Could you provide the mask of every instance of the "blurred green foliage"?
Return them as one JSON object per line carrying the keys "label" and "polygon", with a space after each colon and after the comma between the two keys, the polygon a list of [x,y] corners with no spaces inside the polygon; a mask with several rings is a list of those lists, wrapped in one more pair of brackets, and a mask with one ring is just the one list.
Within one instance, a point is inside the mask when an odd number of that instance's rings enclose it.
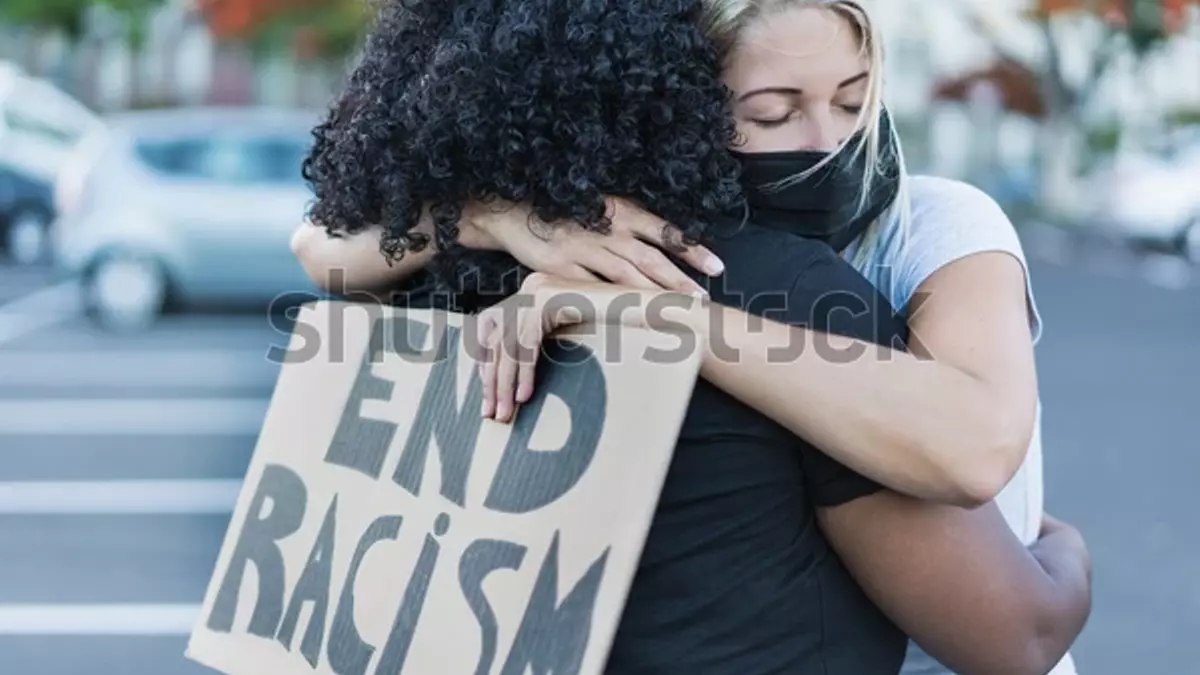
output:
{"label": "blurred green foliage", "polygon": [[1127,0],[1127,25],[1118,29],[1124,33],[1132,51],[1137,57],[1142,57],[1153,51],[1168,40],[1170,36],[1165,23],[1162,0]]}
{"label": "blurred green foliage", "polygon": [[1175,127],[1200,126],[1200,107],[1181,107],[1167,112],[1167,123]]}
{"label": "blurred green foliage", "polygon": [[1120,123],[1109,123],[1086,129],[1086,140],[1088,149],[1093,153],[1104,154],[1115,152],[1119,145],[1122,137],[1123,127]]}
{"label": "blurred green foliage", "polygon": [[91,4],[98,4],[106,6],[112,10],[126,21],[128,42],[133,49],[140,49],[144,44],[147,35],[148,23],[150,17],[166,0],[94,0]]}
{"label": "blurred green foliage", "polygon": [[0,19],[14,25],[61,32],[69,39],[74,40],[80,38],[86,25],[87,15],[91,8],[98,5],[107,7],[127,21],[129,40],[134,47],[140,47],[145,37],[147,19],[154,10],[163,4],[164,0],[3,0],[0,4]]}
{"label": "blurred green foliage", "polygon": [[60,31],[70,39],[77,39],[82,33],[85,22],[85,13],[91,3],[84,0],[3,0],[0,4],[0,19],[13,25]]}
{"label": "blurred green foliage", "polygon": [[252,37],[252,46],[260,53],[291,49],[311,49],[314,55],[333,58],[347,58],[355,52],[364,36],[368,25],[368,9],[366,0],[327,0],[300,6],[280,13],[262,24]]}

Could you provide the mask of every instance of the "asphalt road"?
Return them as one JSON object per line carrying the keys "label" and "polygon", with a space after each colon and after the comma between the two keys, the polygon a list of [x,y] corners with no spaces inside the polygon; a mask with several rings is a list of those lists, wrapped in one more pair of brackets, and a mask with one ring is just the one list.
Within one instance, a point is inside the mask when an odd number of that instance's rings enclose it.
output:
{"label": "asphalt road", "polygon": [[[198,675],[211,672],[182,658],[186,637],[205,586],[277,372],[264,355],[284,338],[260,315],[172,317],[144,335],[119,337],[101,333],[73,314],[68,292],[37,271],[0,269],[0,675]],[[1094,554],[1096,602],[1093,618],[1074,651],[1082,675],[1182,675],[1200,664],[1200,492],[1200,456],[1195,425],[1200,417],[1200,287],[1172,271],[1171,283],[1147,282],[1143,268],[1094,263],[1036,264],[1033,274],[1047,329],[1039,353],[1043,405],[1048,510],[1082,527]]]}

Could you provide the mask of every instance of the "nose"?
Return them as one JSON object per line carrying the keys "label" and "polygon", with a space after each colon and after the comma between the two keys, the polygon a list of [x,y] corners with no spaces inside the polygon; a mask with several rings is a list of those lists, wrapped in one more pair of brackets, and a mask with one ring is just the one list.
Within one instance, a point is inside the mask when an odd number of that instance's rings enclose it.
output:
{"label": "nose", "polygon": [[804,119],[805,127],[803,131],[800,150],[823,152],[831,152],[837,149],[841,141],[841,135],[831,111],[827,110],[808,114]]}

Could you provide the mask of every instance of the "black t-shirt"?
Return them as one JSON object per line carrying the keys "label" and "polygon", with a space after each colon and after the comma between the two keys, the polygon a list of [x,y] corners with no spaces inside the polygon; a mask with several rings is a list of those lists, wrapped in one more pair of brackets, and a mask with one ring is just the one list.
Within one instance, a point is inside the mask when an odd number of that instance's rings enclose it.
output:
{"label": "black t-shirt", "polygon": [[[815,507],[839,505],[882,488],[837,463],[768,418],[702,380],[697,383],[608,664],[609,675],[893,675],[900,670],[907,638],[868,600],[830,548],[815,522]],[[732,236],[712,241],[708,246],[727,264],[725,273],[707,284],[713,300],[766,318],[887,345],[906,338],[906,324],[892,312],[886,298],[827,245],[748,224]],[[811,340],[803,350],[835,348]]]}
{"label": "black t-shirt", "polygon": [[[696,386],[607,666],[607,675],[896,675],[903,660],[907,638],[864,595],[829,546],[815,523],[815,508],[839,505],[882,488],[839,464],[766,417],[701,379]],[[902,345],[907,329],[883,295],[825,244],[748,223],[731,235],[705,242],[726,264],[726,272],[715,280],[703,279],[714,301],[779,321],[887,345]],[[397,304],[469,311],[478,308],[470,295],[451,297],[436,292],[431,276],[417,275],[395,300]],[[803,349],[831,349],[814,340]]]}

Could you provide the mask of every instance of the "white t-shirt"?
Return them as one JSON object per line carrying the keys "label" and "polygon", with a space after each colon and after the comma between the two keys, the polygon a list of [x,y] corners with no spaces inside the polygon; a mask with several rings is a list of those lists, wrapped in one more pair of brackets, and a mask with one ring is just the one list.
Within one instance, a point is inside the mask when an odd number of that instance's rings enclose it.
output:
{"label": "white t-shirt", "polygon": [[[1029,281],[1029,272],[1020,241],[1010,220],[994,200],[978,188],[958,181],[928,176],[911,176],[909,182],[912,217],[906,239],[894,221],[881,223],[878,239],[868,259],[855,266],[899,309],[905,308],[918,287],[932,274],[946,265],[975,253],[997,251],[1009,253],[1025,268],[1030,330],[1035,345],[1041,336],[1042,324]],[[1041,443],[1041,406],[1039,400],[1034,431],[1026,458],[1018,472],[995,500],[1010,527],[1027,545],[1037,539],[1043,510],[1043,463]],[[902,675],[946,675],[950,673],[911,642]],[[1069,654],[1050,675],[1074,675],[1075,668]],[[860,242],[853,242],[843,254],[848,261],[856,261]]]}

